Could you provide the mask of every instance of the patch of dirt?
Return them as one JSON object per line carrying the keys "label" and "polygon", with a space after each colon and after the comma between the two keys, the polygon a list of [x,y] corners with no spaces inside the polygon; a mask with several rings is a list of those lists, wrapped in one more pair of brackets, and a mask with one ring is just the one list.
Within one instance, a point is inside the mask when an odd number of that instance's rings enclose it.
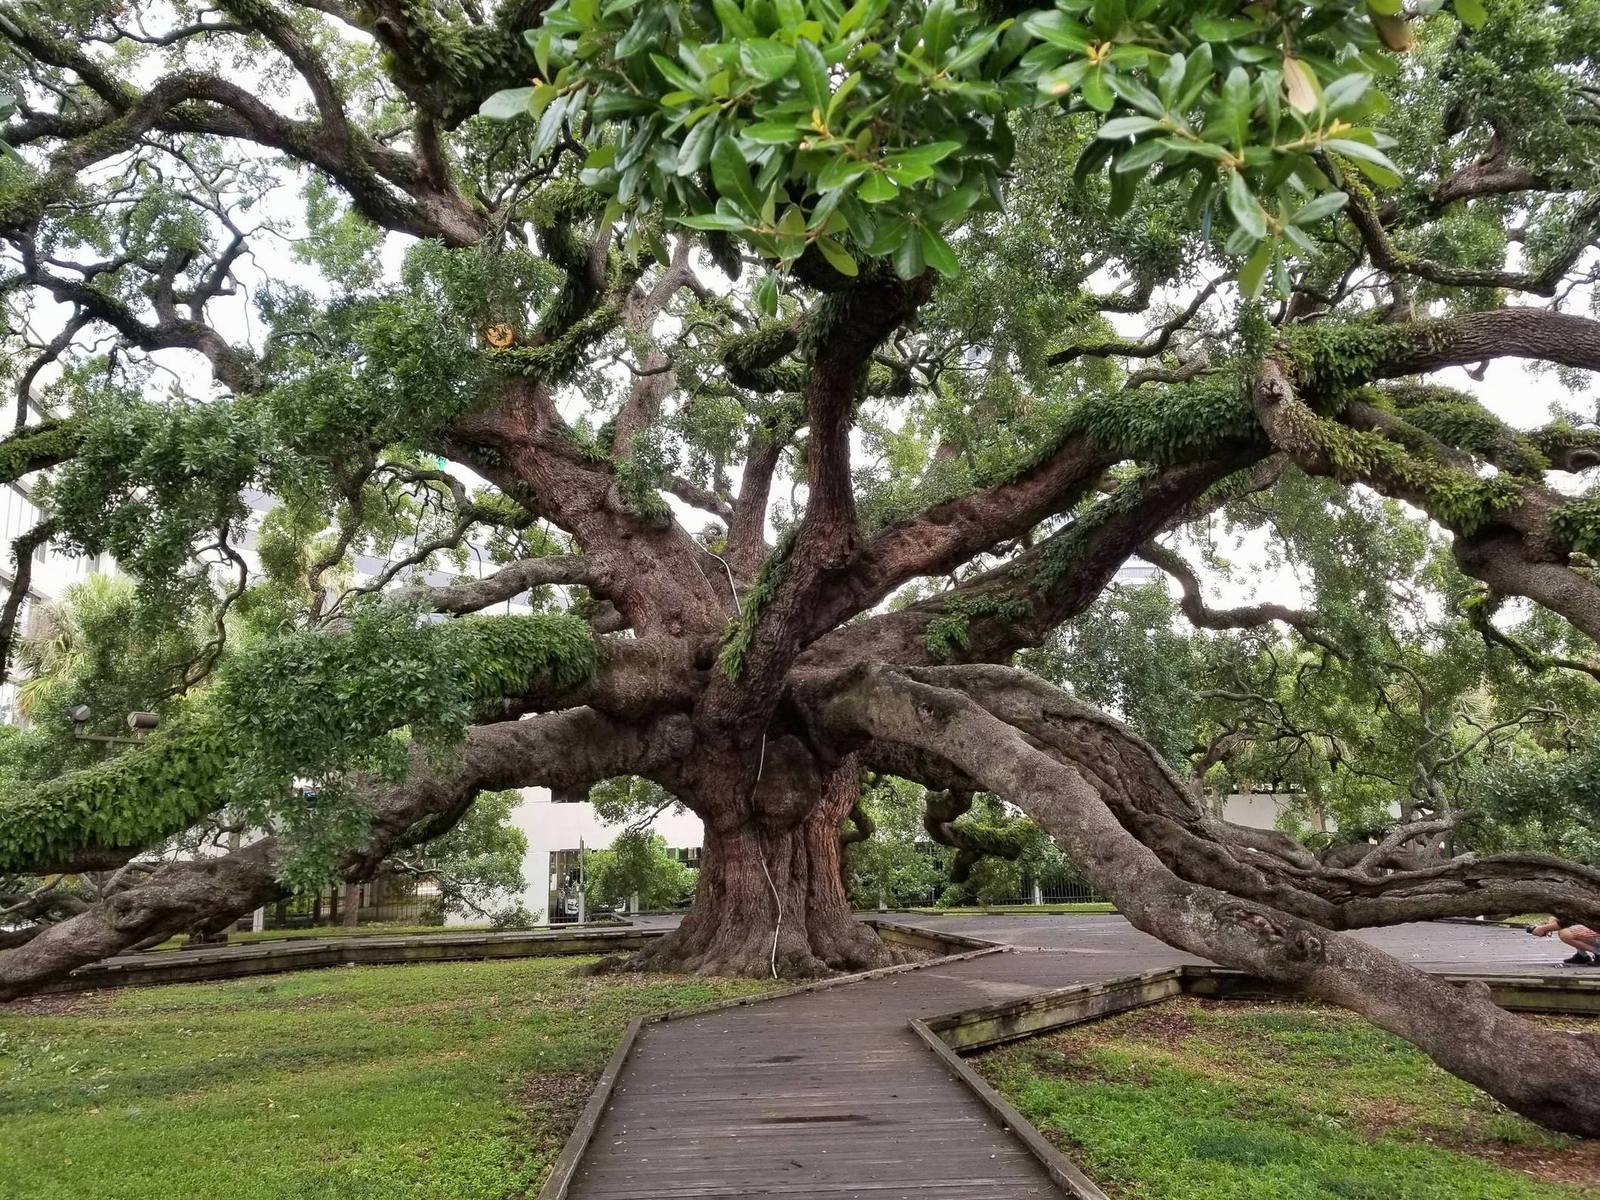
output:
{"label": "patch of dirt", "polygon": [[598,1074],[585,1072],[540,1072],[527,1077],[518,1091],[517,1100],[525,1113],[535,1147],[560,1146],[576,1123],[591,1093]]}
{"label": "patch of dirt", "polygon": [[1441,1136],[1433,1139],[1434,1144],[1492,1162],[1501,1167],[1544,1182],[1575,1187],[1585,1196],[1600,1196],[1600,1139],[1572,1139],[1569,1145],[1558,1147],[1516,1145],[1502,1142],[1475,1141],[1469,1137],[1446,1138]]}
{"label": "patch of dirt", "polygon": [[96,990],[76,992],[67,992],[25,997],[0,1004],[0,1013],[19,1016],[40,1016],[77,1015],[100,1011],[106,993]]}
{"label": "patch of dirt", "polygon": [[1104,1078],[1105,1074],[1093,1061],[1094,1051],[1104,1045],[1126,1041],[1159,1043],[1172,1047],[1197,1033],[1192,1014],[1192,1001],[1170,1001],[1133,1012],[1069,1027],[1055,1034],[1045,1035],[1030,1053],[1036,1070],[1056,1076],[1085,1081]]}

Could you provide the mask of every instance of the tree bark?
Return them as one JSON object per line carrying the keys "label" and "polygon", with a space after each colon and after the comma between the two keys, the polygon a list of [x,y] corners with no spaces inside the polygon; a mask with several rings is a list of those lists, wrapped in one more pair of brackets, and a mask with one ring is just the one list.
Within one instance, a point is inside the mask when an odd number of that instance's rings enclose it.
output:
{"label": "tree bark", "polygon": [[694,804],[705,820],[706,835],[694,905],[677,930],[630,960],[629,967],[705,974],[806,978],[894,964],[900,958],[871,928],[854,919],[844,879],[840,826],[859,796],[860,762],[852,755],[823,776],[790,763],[768,763],[747,807],[726,801]]}

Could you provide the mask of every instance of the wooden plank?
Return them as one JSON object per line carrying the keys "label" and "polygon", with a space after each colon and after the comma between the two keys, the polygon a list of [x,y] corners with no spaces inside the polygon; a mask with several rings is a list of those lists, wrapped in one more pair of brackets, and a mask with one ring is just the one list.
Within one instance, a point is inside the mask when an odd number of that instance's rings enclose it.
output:
{"label": "wooden plank", "polygon": [[960,1059],[953,1049],[923,1021],[913,1020],[910,1025],[919,1038],[942,1064],[1042,1163],[1052,1179],[1070,1196],[1078,1200],[1108,1200],[1105,1194],[1081,1170],[1045,1139],[1041,1133],[1016,1109]]}

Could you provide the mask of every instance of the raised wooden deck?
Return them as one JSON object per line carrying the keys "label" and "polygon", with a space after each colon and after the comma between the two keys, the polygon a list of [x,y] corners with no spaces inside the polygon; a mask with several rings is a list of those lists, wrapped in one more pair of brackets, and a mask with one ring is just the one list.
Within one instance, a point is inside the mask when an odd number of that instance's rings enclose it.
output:
{"label": "raised wooden deck", "polygon": [[[940,1062],[909,1026],[909,1020],[1015,999],[1071,984],[1198,962],[1136,932],[1119,917],[899,918],[903,922],[1009,942],[1017,949],[646,1027],[628,1058],[565,1194],[583,1200],[662,1200],[751,1197],[858,1197],[864,1200],[996,1200],[1063,1196],[1043,1167]],[[1369,938],[1403,959],[1435,971],[1546,972],[1556,960],[1549,946],[1512,931],[1487,927],[1428,925],[1373,932]]]}

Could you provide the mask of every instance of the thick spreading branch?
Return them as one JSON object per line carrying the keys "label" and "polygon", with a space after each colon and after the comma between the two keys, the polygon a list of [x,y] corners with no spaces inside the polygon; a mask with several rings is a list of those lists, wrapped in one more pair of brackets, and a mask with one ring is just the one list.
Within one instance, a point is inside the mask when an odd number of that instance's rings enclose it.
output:
{"label": "thick spreading branch", "polygon": [[[1134,925],[1176,946],[1352,1009],[1417,1044],[1443,1067],[1480,1086],[1505,1104],[1553,1128],[1590,1135],[1600,1132],[1600,1037],[1557,1033],[1499,1009],[1484,990],[1459,988],[1405,965],[1367,945],[1263,903],[1180,878],[1117,818],[1101,788],[1110,784],[1037,747],[1012,723],[952,686],[966,669],[920,675],[870,668],[818,681],[812,694],[819,720],[836,735],[897,742],[938,756],[1035,817]],[[1017,694],[1014,702],[1048,721],[1040,701]]]}
{"label": "thick spreading branch", "polygon": [[[365,879],[395,850],[423,831],[431,838],[448,832],[480,792],[521,786],[571,787],[622,774],[652,774],[686,752],[691,734],[686,718],[672,715],[642,726],[618,722],[585,707],[559,713],[475,728],[453,761],[436,765],[415,754],[406,783],[386,790],[371,785],[372,814],[366,838],[343,855],[338,868],[345,879]],[[45,929],[23,946],[0,953],[0,1002],[34,990],[78,967],[201,924],[215,929],[285,894],[278,873],[295,848],[279,837],[268,836],[227,855],[171,864],[75,917]]]}

